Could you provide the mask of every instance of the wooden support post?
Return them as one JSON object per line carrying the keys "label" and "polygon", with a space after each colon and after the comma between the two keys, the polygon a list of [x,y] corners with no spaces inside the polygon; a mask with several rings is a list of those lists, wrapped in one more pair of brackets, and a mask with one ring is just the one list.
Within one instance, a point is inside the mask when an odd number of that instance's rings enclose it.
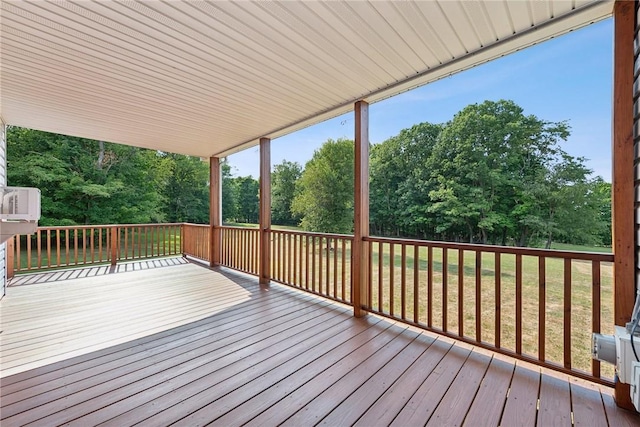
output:
{"label": "wooden support post", "polygon": [[369,236],[369,141],[368,130],[369,104],[363,101],[355,103],[355,127],[354,210],[354,238],[352,252],[352,296],[354,308],[354,317],[361,317],[366,315],[366,304],[368,300],[369,284],[369,269],[367,264],[369,259],[369,244],[362,239]]}
{"label": "wooden support post", "polygon": [[[119,243],[119,231],[118,227],[112,227],[110,236],[111,250],[111,265],[114,266],[117,264],[118,249]],[[77,229],[76,232],[77,234]]]}
{"label": "wooden support post", "polygon": [[6,279],[14,278],[14,274],[15,250],[14,243],[15,239],[19,239],[21,235],[17,235],[12,237],[8,240],[5,248],[6,258]]}
{"label": "wooden support post", "polygon": [[260,277],[259,282],[262,284],[269,284],[271,279],[270,272],[271,255],[270,250],[271,212],[271,171],[270,138],[260,138],[260,185],[259,216],[260,238]]}
{"label": "wooden support post", "polygon": [[[612,158],[613,156],[612,221],[614,264],[614,316],[616,325],[625,325],[630,319],[633,308],[635,296],[635,251],[634,186],[633,94],[634,56],[633,46],[635,27],[635,2],[616,1],[614,8],[614,57]],[[618,406],[632,409],[628,385],[617,382],[615,389],[615,398]]]}
{"label": "wooden support post", "polygon": [[221,232],[220,227],[222,223],[221,220],[221,178],[220,159],[217,157],[210,157],[210,210],[209,233],[209,256],[210,266],[213,267],[220,265],[221,247]]}

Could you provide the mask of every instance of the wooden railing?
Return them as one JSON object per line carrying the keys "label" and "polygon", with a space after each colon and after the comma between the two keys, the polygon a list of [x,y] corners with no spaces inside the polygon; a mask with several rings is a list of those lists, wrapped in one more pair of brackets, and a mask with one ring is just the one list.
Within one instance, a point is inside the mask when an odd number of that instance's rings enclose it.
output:
{"label": "wooden railing", "polygon": [[220,226],[221,238],[220,265],[231,268],[254,275],[259,275],[259,246],[260,233],[258,228],[234,227]]}
{"label": "wooden railing", "polygon": [[137,224],[133,225],[103,225],[52,227],[39,227],[33,235],[18,235],[8,240],[7,252],[8,276],[11,277],[15,273],[94,264],[109,263],[114,264],[119,261],[159,257],[180,254],[182,241],[181,236],[182,224]]}
{"label": "wooden railing", "polygon": [[194,224],[186,223],[182,225],[182,232],[183,239],[182,254],[197,258],[201,260],[208,261],[210,256],[209,251],[209,225]]}
{"label": "wooden railing", "polygon": [[613,371],[590,358],[591,332],[613,333],[612,254],[574,252],[370,237],[366,238],[370,251],[368,263],[370,270],[368,310],[392,318],[519,358],[578,376],[610,384]]}
{"label": "wooden railing", "polygon": [[348,304],[352,304],[351,293],[351,244],[354,236],[333,234],[315,233],[310,233],[282,230],[271,230],[271,276],[272,280],[339,301]]}
{"label": "wooden railing", "polygon": [[[613,369],[590,359],[591,332],[613,333],[613,255],[605,254],[369,237],[364,240],[369,246],[369,273],[367,310],[372,312],[541,365],[610,385]],[[209,261],[209,226],[190,224],[145,224],[96,226],[40,227],[34,236],[15,236],[8,244],[8,274],[56,268],[182,254]],[[353,236],[292,231],[270,230],[271,280],[352,305],[351,256]],[[258,228],[219,227],[221,265],[254,275],[260,274],[260,232]]]}
{"label": "wooden railing", "polygon": [[[271,268],[271,280],[346,303],[351,305],[351,244],[353,236],[333,234],[311,233],[275,229],[270,231]],[[256,228],[223,226],[219,228],[221,234],[220,265],[257,276],[260,272],[260,230]],[[207,260],[209,256],[209,227],[205,225],[184,224],[184,254]]]}

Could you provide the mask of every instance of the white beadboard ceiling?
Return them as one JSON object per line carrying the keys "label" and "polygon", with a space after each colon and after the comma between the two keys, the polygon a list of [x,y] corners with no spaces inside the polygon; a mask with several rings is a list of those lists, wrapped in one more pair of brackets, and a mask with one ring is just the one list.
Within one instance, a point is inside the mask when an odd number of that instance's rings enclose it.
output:
{"label": "white beadboard ceiling", "polygon": [[610,16],[613,2],[586,0],[552,1],[541,0],[433,1],[159,1],[90,1],[0,0],[0,116],[7,124],[71,135],[205,157],[229,154],[257,143],[259,137],[277,137],[351,110],[356,100],[374,102]]}

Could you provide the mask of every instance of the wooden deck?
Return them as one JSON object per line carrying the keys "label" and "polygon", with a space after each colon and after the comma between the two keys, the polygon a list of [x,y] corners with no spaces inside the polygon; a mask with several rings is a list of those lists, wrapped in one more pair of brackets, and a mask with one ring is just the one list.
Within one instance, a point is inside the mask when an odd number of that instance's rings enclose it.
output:
{"label": "wooden deck", "polygon": [[2,314],[2,365],[0,418],[2,426],[31,425],[158,425],[330,425],[438,425],[496,426],[501,425],[575,426],[640,425],[639,417],[615,407],[611,390],[403,325],[370,315],[363,319],[352,318],[351,308],[279,285],[261,289],[255,278],[227,271],[213,271],[191,263],[161,268],[14,286],[0,303]]}

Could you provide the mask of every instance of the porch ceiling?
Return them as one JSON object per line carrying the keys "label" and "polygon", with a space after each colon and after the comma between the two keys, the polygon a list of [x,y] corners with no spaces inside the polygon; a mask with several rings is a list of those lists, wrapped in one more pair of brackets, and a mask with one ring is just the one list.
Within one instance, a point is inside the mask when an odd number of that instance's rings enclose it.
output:
{"label": "porch ceiling", "polygon": [[70,1],[66,2],[7,0],[0,1],[0,115],[7,124],[203,157],[222,155],[256,144],[259,137],[277,137],[350,110],[356,100],[374,102],[604,18],[612,13],[612,2],[588,0],[556,1],[508,1],[304,2]]}

